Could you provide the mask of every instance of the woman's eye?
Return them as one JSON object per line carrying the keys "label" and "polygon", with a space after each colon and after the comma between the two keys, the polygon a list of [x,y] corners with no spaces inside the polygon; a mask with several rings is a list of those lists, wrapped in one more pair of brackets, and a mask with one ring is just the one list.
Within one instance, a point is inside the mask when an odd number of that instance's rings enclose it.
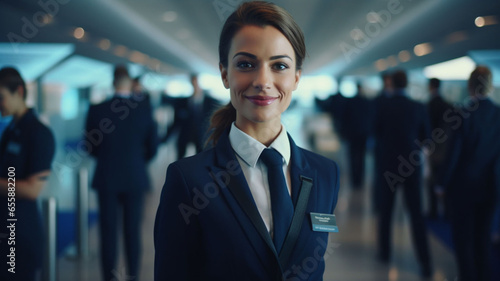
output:
{"label": "woman's eye", "polygon": [[273,68],[276,70],[284,70],[289,68],[288,65],[287,65],[284,63],[277,63],[273,65]]}
{"label": "woman's eye", "polygon": [[255,66],[251,63],[247,61],[242,61],[237,63],[237,67],[241,69],[250,69],[254,67]]}

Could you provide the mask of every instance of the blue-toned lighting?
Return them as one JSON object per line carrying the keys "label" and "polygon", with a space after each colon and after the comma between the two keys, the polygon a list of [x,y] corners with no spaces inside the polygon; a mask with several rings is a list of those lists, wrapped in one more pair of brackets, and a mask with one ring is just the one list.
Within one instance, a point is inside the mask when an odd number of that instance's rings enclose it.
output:
{"label": "blue-toned lighting", "polygon": [[340,93],[345,97],[349,97],[347,98],[353,97],[356,95],[357,91],[356,81],[352,78],[344,78],[340,83],[339,90],[340,88]]}
{"label": "blue-toned lighting", "polygon": [[76,118],[78,113],[78,92],[75,88],[70,88],[64,93],[62,97],[60,106],[61,108],[61,116],[63,120],[70,120]]}
{"label": "blue-toned lighting", "polygon": [[474,69],[476,64],[470,57],[466,56],[447,61],[429,66],[424,69],[424,75],[428,78],[437,78],[443,80],[467,80]]}

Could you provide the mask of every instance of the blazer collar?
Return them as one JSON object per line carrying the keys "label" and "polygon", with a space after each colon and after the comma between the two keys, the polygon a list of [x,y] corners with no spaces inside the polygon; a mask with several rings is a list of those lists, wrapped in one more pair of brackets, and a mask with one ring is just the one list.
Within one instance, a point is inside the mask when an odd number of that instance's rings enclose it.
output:
{"label": "blazer collar", "polygon": [[[232,161],[237,161],[234,150],[232,148],[228,137],[229,133],[229,129],[227,128],[220,138],[215,147],[216,161],[216,165],[221,168],[226,168],[228,164]],[[292,169],[296,169],[298,171],[309,170],[309,165],[303,155],[301,150],[295,143],[288,133],[288,138],[290,142],[291,160]]]}
{"label": "blazer collar", "polygon": [[[289,134],[288,136],[290,143],[291,160],[290,161],[290,171],[292,190],[292,198],[294,206],[296,205],[301,184],[301,177],[303,176],[314,179],[315,177],[315,172],[310,166],[304,155],[302,149],[297,146]],[[228,170],[226,169],[237,167],[240,173],[239,181],[241,181],[244,188],[252,198],[250,191],[246,183],[246,181],[240,167],[234,151],[231,146],[229,139],[229,129],[227,129],[220,138],[215,148],[215,152],[216,166],[222,169]]]}

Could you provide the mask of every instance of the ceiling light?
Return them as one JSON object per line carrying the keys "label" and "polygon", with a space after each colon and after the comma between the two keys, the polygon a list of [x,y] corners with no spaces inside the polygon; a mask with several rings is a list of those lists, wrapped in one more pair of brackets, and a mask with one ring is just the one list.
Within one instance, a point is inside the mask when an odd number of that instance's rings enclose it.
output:
{"label": "ceiling light", "polygon": [[144,54],[138,51],[133,51],[129,56],[130,61],[140,64],[144,64],[147,58],[148,57]]}
{"label": "ceiling light", "polygon": [[496,16],[479,16],[481,17],[477,17],[474,22],[477,27],[481,27],[491,25],[498,24],[498,20]]}
{"label": "ceiling light", "polygon": [[128,50],[125,46],[119,45],[117,46],[116,46],[113,52],[116,56],[124,57],[127,54]]}
{"label": "ceiling light", "polygon": [[45,25],[49,24],[53,22],[53,16],[49,14],[45,14],[42,19],[43,24]]}
{"label": "ceiling light", "polygon": [[99,41],[98,46],[99,48],[103,50],[107,50],[111,47],[111,43],[110,40],[106,39],[103,39]]}
{"label": "ceiling light", "polygon": [[82,39],[84,37],[85,33],[84,29],[80,27],[78,27],[74,29],[73,36],[77,39]]}
{"label": "ceiling light", "polygon": [[386,70],[388,68],[388,64],[387,64],[386,60],[382,59],[380,59],[375,62],[375,66],[377,70],[382,71]]}
{"label": "ceiling light", "polygon": [[367,21],[371,23],[375,23],[379,22],[380,18],[379,14],[373,11],[371,12],[369,12],[366,16]]}
{"label": "ceiling light", "polygon": [[402,62],[406,62],[410,60],[411,56],[410,52],[406,50],[403,50],[398,53],[398,59]]}
{"label": "ceiling light", "polygon": [[478,27],[483,27],[485,25],[485,21],[483,17],[477,17],[475,20],[475,25]]}
{"label": "ceiling light", "polygon": [[398,62],[395,56],[392,55],[387,58],[387,62],[390,67],[394,67],[397,66]]}
{"label": "ceiling light", "polygon": [[414,48],[414,52],[416,56],[423,56],[428,54],[432,52],[432,47],[430,43],[423,43],[416,45]]}

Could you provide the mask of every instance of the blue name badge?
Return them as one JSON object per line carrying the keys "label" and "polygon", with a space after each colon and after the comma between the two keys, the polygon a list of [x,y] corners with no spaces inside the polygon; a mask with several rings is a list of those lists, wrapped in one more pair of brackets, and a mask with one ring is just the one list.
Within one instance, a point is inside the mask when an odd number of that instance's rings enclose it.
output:
{"label": "blue name badge", "polygon": [[338,228],[336,222],[335,215],[330,214],[326,214],[316,213],[311,212],[310,215],[311,216],[312,228],[313,231],[328,232],[338,232]]}
{"label": "blue name badge", "polygon": [[21,150],[21,145],[19,143],[15,142],[9,142],[7,145],[7,152],[8,152],[12,154],[16,155],[20,154]]}

